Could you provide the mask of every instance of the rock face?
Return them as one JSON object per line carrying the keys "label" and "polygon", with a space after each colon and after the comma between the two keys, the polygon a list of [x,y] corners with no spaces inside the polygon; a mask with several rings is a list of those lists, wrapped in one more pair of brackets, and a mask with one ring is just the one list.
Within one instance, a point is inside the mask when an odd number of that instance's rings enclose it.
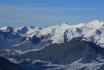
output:
{"label": "rock face", "polygon": [[92,42],[88,41],[84,41],[81,37],[76,37],[78,38],[74,38],[67,42],[59,44],[55,43],[57,44],[53,44],[45,47],[39,50],[35,51],[36,50],[26,52],[22,54],[18,55],[14,54],[16,55],[9,54],[4,57],[7,57],[9,60],[9,58],[13,58],[15,60],[10,60],[13,62],[17,61],[17,65],[19,61],[20,66],[21,64],[24,68],[29,67],[26,65],[29,65],[30,69],[32,66],[33,70],[34,70],[34,64],[35,60],[40,60],[46,62],[47,62],[47,61],[52,63],[53,64],[65,65],[65,68],[64,69],[68,70],[72,69],[73,70],[92,70],[94,67],[94,70],[96,70],[103,69],[104,61],[104,48],[102,48]]}
{"label": "rock face", "polygon": [[25,69],[16,64],[12,63],[6,59],[2,57],[0,57],[0,70],[23,70]]}
{"label": "rock face", "polygon": [[49,61],[56,64],[70,64],[75,61],[77,61],[81,59],[82,60],[79,62],[85,63],[90,63],[94,61],[100,61],[96,59],[100,57],[98,56],[102,56],[102,60],[103,59],[104,53],[104,49],[102,48],[101,48],[95,44],[91,42],[83,41],[81,41],[81,38],[75,38],[70,41],[65,43],[59,44],[53,44],[46,47],[40,50],[36,51],[31,51],[16,57],[18,61],[19,60],[23,59],[25,60],[27,58],[31,58],[29,59],[35,60],[37,59],[45,61]]}
{"label": "rock face", "polygon": [[[44,62],[49,62],[52,64],[62,65],[66,65],[60,70],[92,70],[92,69],[96,70],[100,70],[104,69],[103,67],[104,65],[104,48],[99,47],[99,46],[92,42],[88,41],[85,41],[81,38],[83,37],[76,37],[78,38],[74,38],[67,42],[59,44],[55,43],[57,44],[53,44],[45,47],[39,50],[35,51],[36,50],[32,51],[29,51],[19,55],[9,55],[8,59],[9,58],[11,58],[15,59],[10,61],[14,62],[12,61],[16,62],[15,61],[19,62],[19,64],[25,68],[27,68],[29,65],[30,69],[34,69],[33,70],[37,68],[37,66],[35,67],[36,60],[39,60],[44,61],[42,62],[43,64],[42,68],[43,66],[44,68],[44,63],[46,64],[48,64]],[[38,68],[41,69],[41,66]],[[57,68],[57,67],[58,66],[54,67]]]}

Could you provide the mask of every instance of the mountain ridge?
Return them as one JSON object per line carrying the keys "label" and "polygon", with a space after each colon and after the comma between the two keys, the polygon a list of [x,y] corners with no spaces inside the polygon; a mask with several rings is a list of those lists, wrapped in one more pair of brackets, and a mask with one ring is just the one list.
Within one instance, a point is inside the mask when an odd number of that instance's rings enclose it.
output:
{"label": "mountain ridge", "polygon": [[[4,28],[0,28],[1,37],[0,37],[1,39],[1,41],[4,35],[1,33],[7,33],[6,39],[7,43],[11,41],[15,41],[15,40],[17,41],[21,40],[22,42],[21,41],[22,46],[25,42],[27,43],[31,43],[31,41],[29,40],[35,41],[36,39],[36,38],[40,40],[36,45],[40,44],[41,43],[42,45],[46,45],[52,43],[59,43],[59,44],[70,40],[75,37],[83,37],[84,40],[92,41],[98,45],[102,47],[104,47],[104,23],[103,21],[96,20],[92,21],[88,23],[85,24],[83,23],[78,24],[74,25],[69,25],[69,24],[65,22],[61,24],[57,24],[56,26],[52,26],[45,28],[41,28],[32,26],[26,27],[25,26],[18,28],[14,28],[9,26]],[[13,46],[19,44],[19,42],[15,42],[11,44],[9,43],[10,45],[8,46]],[[14,40],[15,39],[11,39],[10,40],[9,35],[12,35],[16,37],[16,39]],[[19,38],[17,38],[18,35]]]}
{"label": "mountain ridge", "polygon": [[[0,56],[7,58],[10,61],[27,69],[28,67],[32,70],[38,69],[36,68],[39,67],[39,69],[43,69],[45,63],[46,67],[49,65],[45,62],[49,61],[48,62],[53,65],[55,64],[57,69],[57,66],[61,64],[63,69],[60,70],[90,70],[94,69],[95,70],[99,70],[104,69],[103,67],[104,65],[104,22],[102,21],[94,20],[96,21],[92,21],[86,24],[82,23],[74,25],[68,25],[67,23],[57,24],[56,26],[52,26],[45,28],[33,27],[35,26],[28,27],[22,26],[24,27],[16,28],[10,27],[1,28],[0,33]],[[41,62],[35,62],[38,60],[43,61]],[[50,64],[49,68],[51,66]],[[53,66],[52,67],[54,68]]]}

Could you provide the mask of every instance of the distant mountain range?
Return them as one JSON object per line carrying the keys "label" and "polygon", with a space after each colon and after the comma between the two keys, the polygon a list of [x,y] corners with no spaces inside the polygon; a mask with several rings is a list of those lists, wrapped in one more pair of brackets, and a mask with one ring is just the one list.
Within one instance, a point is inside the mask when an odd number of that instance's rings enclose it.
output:
{"label": "distant mountain range", "polygon": [[[88,23],[82,23],[74,25],[70,25],[64,22],[64,23],[56,25],[57,26],[52,26],[45,28],[36,27],[32,26],[26,27],[25,26],[17,28],[9,26],[4,27],[0,28],[0,56],[5,58],[9,60],[11,62],[21,66],[23,68],[28,70],[27,67],[28,67],[32,70],[36,69],[36,63],[42,64],[43,62],[43,66],[38,67],[38,69],[36,70],[46,70],[47,68],[51,68],[53,70],[93,70],[102,70],[104,69],[103,65],[104,67],[104,21],[95,20]],[[44,65],[46,65],[45,69],[44,67]],[[49,65],[51,66],[48,66]]]}

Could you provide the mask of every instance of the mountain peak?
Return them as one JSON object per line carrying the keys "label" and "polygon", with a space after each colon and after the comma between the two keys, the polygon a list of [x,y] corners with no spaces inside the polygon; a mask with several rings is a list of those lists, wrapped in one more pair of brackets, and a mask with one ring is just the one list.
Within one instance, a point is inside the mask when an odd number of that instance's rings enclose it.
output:
{"label": "mountain peak", "polygon": [[5,27],[0,28],[0,30],[5,30],[13,28],[10,26],[5,26]]}
{"label": "mountain peak", "polygon": [[66,22],[64,22],[60,24],[58,25],[65,28],[67,28],[69,27],[69,24]]}
{"label": "mountain peak", "polygon": [[59,25],[68,25],[68,23],[66,22],[64,22]]}
{"label": "mountain peak", "polygon": [[85,26],[93,28],[97,28],[101,27],[104,23],[101,22],[103,21],[95,20],[93,21],[92,21],[86,24],[88,25]]}

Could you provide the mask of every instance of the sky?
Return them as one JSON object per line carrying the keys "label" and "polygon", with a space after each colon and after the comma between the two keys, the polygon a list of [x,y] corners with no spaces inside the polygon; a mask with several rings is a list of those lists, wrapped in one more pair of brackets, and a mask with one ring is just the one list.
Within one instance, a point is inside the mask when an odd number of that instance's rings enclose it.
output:
{"label": "sky", "polygon": [[45,27],[53,25],[59,24],[63,22],[66,22],[70,24],[84,23],[94,20],[97,20],[104,19],[104,0],[0,0],[0,27],[8,25],[11,26],[16,26],[14,27],[23,26],[27,26],[31,25],[41,27]]}

